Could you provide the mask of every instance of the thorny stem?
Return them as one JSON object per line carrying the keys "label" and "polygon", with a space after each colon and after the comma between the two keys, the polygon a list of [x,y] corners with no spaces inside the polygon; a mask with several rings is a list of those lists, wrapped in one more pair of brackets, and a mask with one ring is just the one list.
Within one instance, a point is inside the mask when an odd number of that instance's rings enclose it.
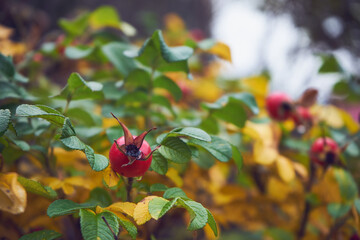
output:
{"label": "thorny stem", "polygon": [[[297,235],[298,237],[297,239],[299,240],[303,238],[305,234],[310,212],[311,210],[311,204],[309,200],[307,199],[305,199],[304,209],[302,218],[300,223],[300,227]],[[305,187],[305,194],[307,194],[311,192],[311,189],[313,185],[315,176],[315,167],[312,161],[310,161],[310,171],[309,180]]]}
{"label": "thorny stem", "polygon": [[131,192],[133,184],[134,178],[132,177],[128,177],[130,178],[127,178],[126,188],[127,194],[127,201],[130,202],[132,201],[131,194]]}
{"label": "thorny stem", "polygon": [[118,237],[115,233],[112,228],[109,224],[105,217],[103,215],[102,218],[105,223],[108,227],[112,233],[114,238],[114,240],[118,240]]}

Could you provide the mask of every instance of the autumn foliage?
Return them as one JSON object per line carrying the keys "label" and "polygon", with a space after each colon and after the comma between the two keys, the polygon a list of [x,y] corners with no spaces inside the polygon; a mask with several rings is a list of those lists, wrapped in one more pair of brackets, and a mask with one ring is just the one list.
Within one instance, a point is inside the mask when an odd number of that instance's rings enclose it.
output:
{"label": "autumn foliage", "polygon": [[[349,239],[358,235],[360,204],[358,192],[359,125],[349,113],[333,105],[317,104],[317,90],[309,88],[296,98],[292,98],[283,93],[270,93],[271,77],[264,74],[241,79],[225,79],[221,77],[221,67],[224,62],[231,62],[231,53],[227,45],[212,39],[199,37],[188,29],[180,17],[174,14],[167,14],[163,30],[156,30],[147,40],[134,37],[136,29],[121,20],[114,8],[104,5],[91,12],[86,12],[73,19],[61,19],[58,24],[62,29],[61,35],[43,42],[39,48],[28,49],[25,43],[11,41],[11,30],[1,25],[0,38],[8,47],[0,47],[0,230],[0,237],[7,239],[258,239]],[[49,70],[60,72],[62,84],[55,82]],[[65,75],[58,66],[70,66],[75,72]],[[143,132],[156,127],[156,131]]]}

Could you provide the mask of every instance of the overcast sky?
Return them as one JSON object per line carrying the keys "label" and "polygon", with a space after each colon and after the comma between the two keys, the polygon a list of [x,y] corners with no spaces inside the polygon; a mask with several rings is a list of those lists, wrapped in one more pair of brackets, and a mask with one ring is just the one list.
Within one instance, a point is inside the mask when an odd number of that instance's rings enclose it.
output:
{"label": "overcast sky", "polygon": [[[339,76],[330,74],[324,75],[316,74],[322,62],[319,57],[313,55],[311,51],[307,48],[310,40],[304,31],[295,28],[290,16],[284,15],[277,17],[272,17],[256,9],[261,0],[213,0],[214,8],[214,19],[212,25],[212,34],[214,38],[224,42],[230,46],[233,60],[233,64],[227,64],[224,70],[224,75],[231,77],[245,77],[254,75],[260,73],[263,69],[267,65],[272,77],[271,87],[272,91],[282,91],[286,92],[295,98],[301,95],[302,91],[309,87],[317,87],[320,91],[319,102],[325,102],[331,91],[332,86],[339,78]],[[336,23],[330,24],[330,29],[336,32]],[[346,60],[346,53],[340,52],[336,53]]]}

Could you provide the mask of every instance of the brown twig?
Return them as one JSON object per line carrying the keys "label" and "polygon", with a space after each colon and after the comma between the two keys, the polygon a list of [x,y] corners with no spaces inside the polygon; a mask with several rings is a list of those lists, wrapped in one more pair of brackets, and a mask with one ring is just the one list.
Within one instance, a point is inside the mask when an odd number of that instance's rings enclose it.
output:
{"label": "brown twig", "polygon": [[131,194],[132,187],[134,178],[133,177],[130,177],[126,179],[128,180],[126,185],[127,197],[127,201],[130,202],[132,201]]}
{"label": "brown twig", "polygon": [[350,214],[347,215],[341,218],[336,221],[335,222],[333,226],[331,227],[329,232],[325,239],[326,240],[331,240],[332,237],[336,232],[337,231],[342,227],[351,216]]}
{"label": "brown twig", "polygon": [[118,240],[118,237],[115,233],[112,228],[109,224],[105,217],[103,215],[102,218],[105,223],[112,233],[114,238],[114,240]]}
{"label": "brown twig", "polygon": [[[299,231],[298,229],[297,239],[299,240],[303,238],[305,234],[306,230],[307,223],[309,218],[309,216],[311,209],[311,204],[309,200],[307,199],[305,199],[304,209],[302,218],[300,224]],[[311,191],[312,186],[314,182],[315,174],[315,167],[312,161],[310,161],[310,171],[309,180],[305,187],[305,194],[310,193]]]}
{"label": "brown twig", "polygon": [[0,173],[2,171],[4,164],[4,159],[2,154],[0,152]]}

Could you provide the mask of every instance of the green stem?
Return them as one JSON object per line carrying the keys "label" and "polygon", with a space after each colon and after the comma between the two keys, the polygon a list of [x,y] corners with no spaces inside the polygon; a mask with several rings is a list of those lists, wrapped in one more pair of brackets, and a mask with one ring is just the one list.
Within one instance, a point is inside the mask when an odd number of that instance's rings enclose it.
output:
{"label": "green stem", "polygon": [[145,106],[146,111],[145,122],[146,129],[148,129],[152,127],[151,116],[151,112],[150,110],[151,106],[151,102],[153,94],[153,83],[155,71],[155,68],[153,68],[151,69],[150,80],[150,85],[148,93],[148,100]]}
{"label": "green stem", "polygon": [[72,94],[69,94],[67,98],[65,107],[63,111],[63,114],[66,114],[67,110],[68,111],[70,103],[72,99]]}

